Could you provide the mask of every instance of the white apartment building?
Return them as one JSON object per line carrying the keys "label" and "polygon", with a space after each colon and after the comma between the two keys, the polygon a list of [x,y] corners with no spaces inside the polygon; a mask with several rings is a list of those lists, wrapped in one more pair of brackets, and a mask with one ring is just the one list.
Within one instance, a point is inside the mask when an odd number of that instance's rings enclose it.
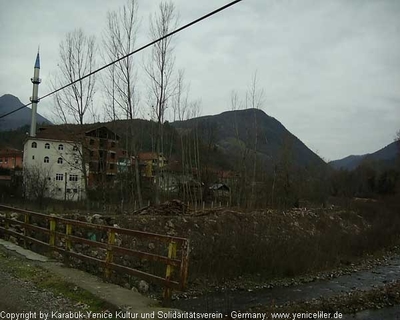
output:
{"label": "white apartment building", "polygon": [[35,182],[40,187],[44,188],[45,196],[53,199],[78,201],[86,198],[85,187],[85,179],[82,167],[82,144],[70,141],[34,137],[28,137],[24,145],[23,161],[24,175],[24,183],[27,187],[27,196],[29,197],[29,190],[35,187]]}

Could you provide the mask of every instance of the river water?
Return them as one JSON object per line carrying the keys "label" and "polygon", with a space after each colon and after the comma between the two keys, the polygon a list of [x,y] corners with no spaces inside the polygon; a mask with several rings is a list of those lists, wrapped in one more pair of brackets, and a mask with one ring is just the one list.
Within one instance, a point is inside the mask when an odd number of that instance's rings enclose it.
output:
{"label": "river water", "polygon": [[[283,304],[287,302],[295,302],[314,299],[322,297],[327,298],[344,293],[349,292],[354,289],[367,290],[380,286],[395,280],[400,280],[400,257],[393,257],[387,265],[376,267],[370,270],[356,272],[329,280],[323,280],[287,287],[276,287],[269,289],[263,289],[251,291],[234,291],[216,292],[194,298],[175,300],[173,306],[182,310],[188,311],[209,312],[214,312],[218,311],[226,314],[233,310],[247,310],[251,307],[262,305],[266,306]],[[400,319],[400,306],[377,311],[367,311],[358,314],[355,319],[396,319],[397,315]],[[388,312],[388,316],[385,318],[383,313]],[[394,318],[392,312],[396,315]]]}

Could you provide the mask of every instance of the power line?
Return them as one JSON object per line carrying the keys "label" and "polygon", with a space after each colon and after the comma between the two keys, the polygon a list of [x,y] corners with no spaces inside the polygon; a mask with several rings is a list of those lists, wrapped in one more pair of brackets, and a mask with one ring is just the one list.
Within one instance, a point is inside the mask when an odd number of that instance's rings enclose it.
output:
{"label": "power line", "polygon": [[[197,19],[169,33],[137,49],[126,55],[103,66],[90,73],[63,86],[39,98],[41,100],[66,88],[78,82],[95,74],[96,73],[101,71],[122,60],[147,48],[153,45],[158,42],[163,40],[185,29],[190,27],[195,24],[212,16],[244,0],[235,0]],[[18,108],[5,114],[0,115],[0,119],[5,117],[26,107],[33,103],[29,103]]]}
{"label": "power line", "polygon": [[32,104],[32,103],[33,102],[29,103],[18,108],[5,114],[1,115],[0,114],[0,119],[1,119],[7,116],[20,110]]}

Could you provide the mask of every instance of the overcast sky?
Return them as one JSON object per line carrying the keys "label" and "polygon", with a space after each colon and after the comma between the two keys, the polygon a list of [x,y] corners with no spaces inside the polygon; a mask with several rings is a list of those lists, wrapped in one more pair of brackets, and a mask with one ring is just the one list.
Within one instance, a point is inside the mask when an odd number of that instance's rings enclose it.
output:
{"label": "overcast sky", "polygon": [[[348,155],[373,152],[392,142],[396,132],[400,127],[400,0],[387,1],[255,0],[244,0],[233,7],[179,34],[175,41],[176,67],[185,69],[186,79],[190,82],[192,99],[201,99],[202,115],[216,114],[230,109],[230,92],[236,89],[243,98],[253,75],[257,69],[260,87],[265,91],[264,111],[277,119],[310,148],[326,160],[334,160]],[[124,4],[125,0],[71,0],[65,1],[43,0],[0,0],[0,95],[11,93],[27,104],[32,91],[31,79],[37,49],[40,44],[42,84],[39,89],[40,97],[50,91],[49,78],[56,70],[60,43],[68,32],[81,27],[87,34],[96,35],[99,45],[105,28],[107,10],[117,10]],[[229,0],[176,0],[175,4],[180,16],[180,24],[184,24],[226,3]],[[148,40],[148,18],[157,8],[159,1],[143,1],[139,2],[139,16],[142,22],[136,46],[144,45]],[[38,109],[41,114],[54,121],[52,97],[40,102]],[[147,115],[146,94],[146,78],[139,73],[142,113]],[[144,61],[149,51],[144,51],[136,56],[139,62]],[[101,86],[97,90],[97,100],[101,95]],[[101,113],[101,103],[97,102],[98,112]]]}

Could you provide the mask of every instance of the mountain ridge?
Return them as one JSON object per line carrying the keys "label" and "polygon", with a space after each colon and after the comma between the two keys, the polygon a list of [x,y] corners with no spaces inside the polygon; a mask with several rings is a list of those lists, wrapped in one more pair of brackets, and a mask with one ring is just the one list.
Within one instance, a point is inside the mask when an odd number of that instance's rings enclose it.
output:
{"label": "mountain ridge", "polygon": [[288,130],[287,130],[283,124],[260,109],[243,109],[245,110],[226,111],[216,115],[209,115],[182,121],[175,121],[170,124],[178,130],[184,130],[196,128],[199,132],[200,137],[204,140],[214,144],[223,150],[227,154],[237,154],[241,152],[253,152],[257,149],[257,155],[261,157],[263,163],[271,169],[281,160],[283,150],[287,147],[292,156],[294,164],[301,167],[309,167],[314,165],[323,166],[327,164],[299,139]]}
{"label": "mountain ridge", "polygon": [[[31,108],[25,107],[20,110],[5,117],[0,119],[0,131],[14,130],[26,125],[30,125],[31,121]],[[19,99],[19,98],[11,94],[5,94],[0,97],[0,116],[24,106],[24,105]],[[37,113],[37,125],[46,124],[52,124],[49,120]]]}
{"label": "mountain ridge", "polygon": [[[212,150],[217,151],[209,154],[212,158],[205,160],[214,163],[220,163],[223,167],[232,168],[236,167],[239,162],[245,161],[251,163],[257,153],[257,162],[268,171],[272,171],[282,165],[282,160],[288,161],[293,169],[299,168],[328,167],[324,161],[286,128],[281,122],[258,109],[246,109],[244,110],[226,111],[216,115],[207,115],[182,121],[176,121],[168,124],[178,133],[191,132],[196,129],[196,134],[202,142],[203,151]],[[153,124],[149,123],[138,126],[151,130]],[[142,151],[147,151],[151,143],[144,143]],[[111,123],[103,123],[111,128],[115,125]],[[9,98],[20,103],[16,97],[10,96]],[[179,144],[174,148],[179,150]],[[122,123],[116,126],[121,127]]]}
{"label": "mountain ridge", "polygon": [[354,170],[364,161],[377,161],[387,166],[393,165],[397,156],[400,151],[399,146],[397,141],[395,141],[374,152],[361,155],[351,155],[341,159],[336,160],[329,162],[330,166],[336,169]]}

